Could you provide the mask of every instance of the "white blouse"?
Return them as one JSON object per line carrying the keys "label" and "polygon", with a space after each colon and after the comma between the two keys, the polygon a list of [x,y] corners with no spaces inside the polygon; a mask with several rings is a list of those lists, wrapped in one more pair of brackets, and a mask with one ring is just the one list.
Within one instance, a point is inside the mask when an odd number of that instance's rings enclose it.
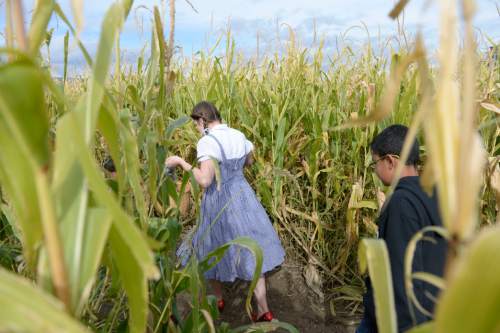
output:
{"label": "white blouse", "polygon": [[[247,139],[243,133],[235,129],[229,127],[225,124],[215,125],[208,133],[216,138],[221,144],[227,159],[231,159],[240,158],[246,155],[254,149],[253,144]],[[209,159],[212,157],[222,162],[222,157],[219,146],[215,140],[207,135],[205,135],[197,142],[197,158],[199,163]]]}

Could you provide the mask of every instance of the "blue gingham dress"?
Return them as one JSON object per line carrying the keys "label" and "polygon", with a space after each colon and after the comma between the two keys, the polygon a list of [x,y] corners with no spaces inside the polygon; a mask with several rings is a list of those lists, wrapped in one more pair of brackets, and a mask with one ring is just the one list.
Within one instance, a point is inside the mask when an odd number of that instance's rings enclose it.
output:
{"label": "blue gingham dress", "polygon": [[[268,216],[252,188],[244,177],[243,170],[247,155],[237,158],[227,159],[222,144],[215,136],[208,134],[220,149],[221,157],[219,164],[221,178],[219,190],[217,186],[217,182],[215,178],[211,185],[206,189],[202,199],[201,208],[201,217],[198,228],[195,232],[192,241],[193,250],[200,261],[209,253],[226,243],[236,238],[244,236],[249,237],[256,241],[263,250],[263,262],[262,273],[272,270],[283,263],[285,253],[278,236],[272,225]],[[233,245],[228,250],[225,255],[217,265],[205,273],[206,279],[231,282],[236,279],[251,280],[255,269],[255,260],[253,254],[245,248]],[[183,256],[184,265],[187,261],[185,242],[178,251],[178,255]]]}

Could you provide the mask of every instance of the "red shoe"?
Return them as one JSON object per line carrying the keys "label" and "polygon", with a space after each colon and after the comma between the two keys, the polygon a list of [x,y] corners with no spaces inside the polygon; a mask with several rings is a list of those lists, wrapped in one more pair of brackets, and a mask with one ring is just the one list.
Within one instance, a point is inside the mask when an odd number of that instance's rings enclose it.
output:
{"label": "red shoe", "polygon": [[274,318],[273,313],[270,311],[263,313],[258,319],[256,313],[252,314],[252,321],[255,322],[271,322]]}
{"label": "red shoe", "polygon": [[225,303],[224,299],[221,299],[217,300],[217,307],[220,313],[222,313],[225,307]]}

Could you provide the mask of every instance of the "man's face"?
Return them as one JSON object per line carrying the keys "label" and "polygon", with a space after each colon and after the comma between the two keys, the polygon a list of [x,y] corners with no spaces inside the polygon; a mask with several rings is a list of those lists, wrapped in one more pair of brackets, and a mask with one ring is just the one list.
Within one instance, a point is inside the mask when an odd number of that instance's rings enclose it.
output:
{"label": "man's face", "polygon": [[380,156],[376,153],[372,153],[373,168],[375,173],[385,186],[389,186],[392,182],[394,178],[394,174],[398,161],[396,157],[392,155],[388,155]]}

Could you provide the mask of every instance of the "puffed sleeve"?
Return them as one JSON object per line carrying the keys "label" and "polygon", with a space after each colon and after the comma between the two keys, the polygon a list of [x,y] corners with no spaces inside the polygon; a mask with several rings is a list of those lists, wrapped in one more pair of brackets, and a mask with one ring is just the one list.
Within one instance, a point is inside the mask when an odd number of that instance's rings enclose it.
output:
{"label": "puffed sleeve", "polygon": [[211,158],[211,157],[216,159],[220,161],[221,159],[220,153],[220,149],[219,148],[214,140],[207,136],[204,136],[198,141],[197,146],[197,159],[199,163],[207,160]]}
{"label": "puffed sleeve", "polygon": [[253,151],[254,150],[254,146],[252,142],[245,138],[245,154],[247,154]]}

